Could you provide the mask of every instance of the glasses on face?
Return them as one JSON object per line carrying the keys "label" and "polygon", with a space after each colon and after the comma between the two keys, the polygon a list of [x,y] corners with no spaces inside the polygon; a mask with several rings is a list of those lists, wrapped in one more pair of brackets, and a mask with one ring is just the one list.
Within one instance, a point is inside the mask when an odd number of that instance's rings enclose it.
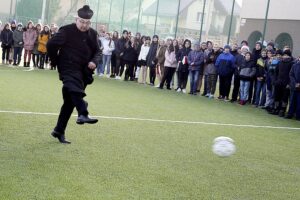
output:
{"label": "glasses on face", "polygon": [[79,22],[84,25],[88,25],[88,27],[91,23],[89,20],[79,19],[78,20]]}

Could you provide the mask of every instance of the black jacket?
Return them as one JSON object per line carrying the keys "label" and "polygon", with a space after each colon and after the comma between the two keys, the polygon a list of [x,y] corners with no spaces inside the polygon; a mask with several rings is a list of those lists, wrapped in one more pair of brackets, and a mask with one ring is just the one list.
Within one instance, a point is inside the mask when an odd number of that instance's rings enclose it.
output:
{"label": "black jacket", "polygon": [[256,73],[256,77],[260,78],[259,77],[263,78],[263,82],[264,81],[266,80],[267,66],[267,57],[263,57],[265,58],[261,57],[263,58],[258,59],[256,63],[256,69],[257,69]]}
{"label": "black jacket", "polygon": [[188,57],[189,53],[191,52],[191,48],[187,48],[183,47],[185,48],[180,49],[177,54],[176,57],[176,59],[178,62],[181,61],[179,65],[178,71],[185,72],[187,72],[189,67],[189,64],[188,63],[184,64],[183,65],[182,61],[185,56]]}
{"label": "black jacket", "polygon": [[300,64],[299,62],[295,64],[294,63],[291,70],[289,74],[290,80],[290,86],[292,90],[295,90],[295,87],[297,83],[300,83]]}
{"label": "black jacket", "polygon": [[70,91],[75,92],[82,93],[84,97],[85,95],[84,91],[87,84],[91,84],[93,81],[93,76],[92,78],[93,71],[88,68],[88,63],[91,62],[97,64],[101,58],[101,55],[98,43],[97,33],[94,29],[90,29],[86,32],[81,32],[76,26],[76,24],[71,24],[60,28],[58,33],[57,33],[48,41],[47,45],[47,49],[48,55],[51,61],[51,65],[58,65],[58,71],[64,87],[68,88]]}
{"label": "black jacket", "polygon": [[127,41],[127,39],[126,39],[122,37],[123,38],[118,39],[116,43],[115,44],[115,52],[117,57],[120,57],[121,55],[119,54],[124,53],[125,47],[125,45]]}
{"label": "black jacket", "polygon": [[156,65],[156,55],[158,47],[158,42],[154,43],[152,43],[149,50],[148,54],[146,58],[147,64],[147,66],[151,67],[155,67]]}
{"label": "black jacket", "polygon": [[290,58],[288,59],[284,59],[281,61],[279,63],[275,73],[276,74],[275,85],[276,86],[282,86],[284,87],[288,85],[290,81],[289,74],[291,70],[293,63],[292,59]]}
{"label": "black jacket", "polygon": [[13,32],[10,30],[4,29],[1,33],[1,40],[2,44],[1,47],[6,47],[10,48],[12,46],[13,42]]}
{"label": "black jacket", "polygon": [[127,47],[125,47],[124,51],[123,60],[125,64],[129,64],[132,65],[137,63],[138,58],[138,54],[136,49],[132,47],[130,43],[129,44]]}

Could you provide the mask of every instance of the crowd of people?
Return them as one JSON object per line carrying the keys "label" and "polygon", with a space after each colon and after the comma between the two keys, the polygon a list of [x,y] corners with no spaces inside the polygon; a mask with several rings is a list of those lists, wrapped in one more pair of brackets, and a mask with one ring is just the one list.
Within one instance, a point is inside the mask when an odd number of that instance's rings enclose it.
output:
{"label": "crowd of people", "polygon": [[[98,43],[102,52],[102,59],[97,65],[95,75],[120,80],[123,76],[125,81],[135,81],[139,83],[156,87],[160,89],[165,88],[169,90],[174,89],[178,92],[187,93],[194,95],[200,94],[208,98],[231,102],[236,102],[242,105],[251,104],[255,107],[265,109],[268,113],[289,119],[295,118],[300,121],[300,58],[293,58],[291,48],[287,45],[282,49],[275,48],[275,43],[269,42],[265,48],[259,40],[252,51],[249,47],[247,41],[243,41],[239,44],[226,45],[222,47],[218,44],[209,41],[201,43],[187,39],[161,39],[157,34],[152,37],[144,36],[139,33],[133,34],[125,29],[120,35],[116,30],[112,33],[107,32],[102,28],[98,33]],[[28,22],[26,26],[12,21],[1,26],[2,64],[20,65],[23,50],[24,48],[23,66],[27,67],[44,69],[48,65],[47,42],[58,30],[57,25],[51,23],[51,26],[38,24],[34,25],[32,21]],[[217,81],[219,86],[219,95],[215,96]],[[187,91],[188,80],[190,84],[190,90]],[[57,69],[50,65],[51,70]]]}

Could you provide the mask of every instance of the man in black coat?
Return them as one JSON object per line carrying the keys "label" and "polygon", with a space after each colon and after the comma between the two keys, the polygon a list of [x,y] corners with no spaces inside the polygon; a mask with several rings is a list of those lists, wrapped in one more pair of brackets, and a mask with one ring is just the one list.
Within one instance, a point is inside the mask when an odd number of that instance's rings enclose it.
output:
{"label": "man in black coat", "polygon": [[94,70],[99,62],[101,55],[97,39],[97,32],[90,27],[90,20],[94,12],[86,5],[78,11],[78,17],[76,17],[76,23],[67,25],[63,27],[48,41],[47,46],[48,53],[52,66],[57,66],[60,80],[63,82],[62,93],[64,102],[61,109],[56,126],[51,134],[62,143],[69,144],[69,142],[65,138],[65,129],[75,106],[78,112],[78,117],[76,123],[79,124],[89,123],[90,124],[97,123],[98,119],[93,119],[88,116],[87,103],[82,99],[86,96],[85,91],[86,86],[92,83],[93,79],[92,75]]}

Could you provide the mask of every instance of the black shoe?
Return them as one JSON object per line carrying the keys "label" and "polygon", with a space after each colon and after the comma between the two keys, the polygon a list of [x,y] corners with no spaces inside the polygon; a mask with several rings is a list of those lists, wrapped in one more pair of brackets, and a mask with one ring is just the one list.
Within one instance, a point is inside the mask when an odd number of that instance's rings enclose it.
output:
{"label": "black shoe", "polygon": [[281,110],[278,115],[280,116],[278,117],[284,117],[285,115],[285,111],[283,110]]}
{"label": "black shoe", "polygon": [[167,87],[167,90],[171,90],[171,88],[169,87]]}
{"label": "black shoe", "polygon": [[283,118],[288,119],[292,119],[294,117],[291,115],[287,115]]}
{"label": "black shoe", "polygon": [[237,101],[235,99],[231,99],[230,102],[233,103]]}
{"label": "black shoe", "polygon": [[206,93],[202,93],[201,96],[206,96]]}
{"label": "black shoe", "polygon": [[76,123],[81,125],[85,123],[92,124],[94,124],[98,122],[98,119],[89,118],[89,116],[80,115],[77,119]]}
{"label": "black shoe", "polygon": [[60,143],[65,144],[71,144],[71,142],[70,142],[65,139],[65,135],[58,132],[54,130],[54,132],[53,130],[51,134],[53,137],[58,139]]}

